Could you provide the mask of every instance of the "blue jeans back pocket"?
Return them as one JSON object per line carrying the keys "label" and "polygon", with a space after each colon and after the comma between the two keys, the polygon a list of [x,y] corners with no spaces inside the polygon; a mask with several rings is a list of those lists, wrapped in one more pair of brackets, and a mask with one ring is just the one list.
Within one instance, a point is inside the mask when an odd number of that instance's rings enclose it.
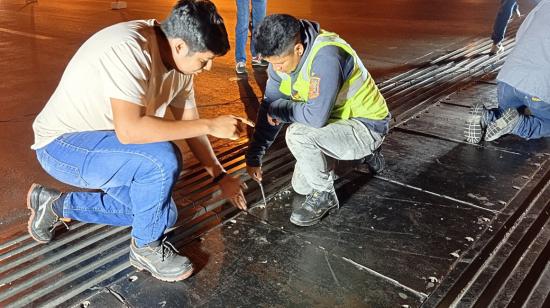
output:
{"label": "blue jeans back pocket", "polygon": [[66,184],[79,187],[85,187],[87,186],[81,177],[79,168],[75,166],[60,161],[48,153],[46,149],[40,149],[36,151],[38,161],[46,172],[53,177],[58,180]]}

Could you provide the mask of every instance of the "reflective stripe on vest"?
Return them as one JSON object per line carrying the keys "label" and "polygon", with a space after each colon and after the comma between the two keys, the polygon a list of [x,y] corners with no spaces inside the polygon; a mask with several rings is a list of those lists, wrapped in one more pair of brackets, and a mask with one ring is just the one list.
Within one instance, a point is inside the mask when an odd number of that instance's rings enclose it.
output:
{"label": "reflective stripe on vest", "polygon": [[345,80],[336,98],[335,105],[331,113],[329,122],[333,122],[341,119],[348,119],[354,117],[361,117],[370,119],[379,120],[386,118],[389,112],[385,101],[378,89],[375,83],[354,50],[343,40],[333,33],[322,31],[316,38],[306,59],[293,84],[289,75],[284,73],[277,72],[281,79],[279,90],[284,94],[291,97],[293,101],[302,102],[308,101],[310,86],[310,73],[313,60],[318,52],[322,47],[332,45],[343,49],[353,57],[354,61],[354,67],[352,72],[349,77]]}

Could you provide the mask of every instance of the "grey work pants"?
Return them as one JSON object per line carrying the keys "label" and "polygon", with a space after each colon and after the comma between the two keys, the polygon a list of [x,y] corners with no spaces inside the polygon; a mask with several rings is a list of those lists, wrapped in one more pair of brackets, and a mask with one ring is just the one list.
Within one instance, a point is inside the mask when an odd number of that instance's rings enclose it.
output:
{"label": "grey work pants", "polygon": [[293,188],[297,193],[305,195],[311,193],[313,189],[320,191],[329,191],[333,189],[334,175],[333,169],[337,160],[354,160],[362,158],[370,154],[380,146],[383,141],[384,137],[378,133],[370,130],[358,120],[348,119],[329,124],[321,128],[316,128],[295,122],[289,126],[286,133],[287,146],[297,160],[293,174],[292,183]]}

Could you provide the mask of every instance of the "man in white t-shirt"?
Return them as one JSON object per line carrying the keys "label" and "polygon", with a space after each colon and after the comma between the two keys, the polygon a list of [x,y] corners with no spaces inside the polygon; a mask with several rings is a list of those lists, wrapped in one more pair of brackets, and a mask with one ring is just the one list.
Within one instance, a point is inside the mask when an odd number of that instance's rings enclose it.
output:
{"label": "man in white t-shirt", "polygon": [[[233,204],[241,209],[247,209],[239,177],[229,176],[215,156],[206,134],[221,138],[236,139],[250,121],[230,115],[221,116],[211,119],[199,119],[194,99],[193,76],[211,67],[214,58],[228,53],[229,45],[225,26],[213,3],[207,0],[180,0],[173,9],[170,16],[160,24],[154,20],[139,20],[120,23],[101,30],[86,41],[70,61],[55,92],[34,122],[35,142],[32,146],[42,167],[57,180],[81,188],[100,190],[100,192],[77,192],[63,193],[34,183],[29,190],[27,204],[31,211],[28,228],[31,235],[37,242],[48,243],[53,239],[53,226],[67,220],[114,225],[132,225],[130,261],[136,268],[149,270],[155,278],[167,281],[179,281],[191,275],[193,267],[188,258],[178,254],[170,244],[163,240],[164,231],[177,221],[177,208],[170,194],[181,170],[181,157],[178,149],[169,141],[185,139],[191,150]],[[169,107],[176,120],[162,118]]]}

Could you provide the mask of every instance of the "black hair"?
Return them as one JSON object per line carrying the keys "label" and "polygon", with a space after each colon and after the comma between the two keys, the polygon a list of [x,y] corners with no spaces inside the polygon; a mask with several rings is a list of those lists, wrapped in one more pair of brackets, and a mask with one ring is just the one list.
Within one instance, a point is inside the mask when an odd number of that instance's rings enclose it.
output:
{"label": "black hair", "polygon": [[179,0],[172,10],[170,16],[161,23],[161,28],[165,35],[170,38],[180,38],[187,44],[191,52],[203,52],[210,51],[218,56],[225,55],[230,49],[228,37],[223,19],[218,13],[214,4],[208,0]]}
{"label": "black hair", "polygon": [[301,29],[301,25],[299,20],[291,15],[283,14],[275,14],[265,17],[264,19],[254,33],[254,45],[256,52],[260,54],[262,57],[281,56],[288,54],[299,38]]}

